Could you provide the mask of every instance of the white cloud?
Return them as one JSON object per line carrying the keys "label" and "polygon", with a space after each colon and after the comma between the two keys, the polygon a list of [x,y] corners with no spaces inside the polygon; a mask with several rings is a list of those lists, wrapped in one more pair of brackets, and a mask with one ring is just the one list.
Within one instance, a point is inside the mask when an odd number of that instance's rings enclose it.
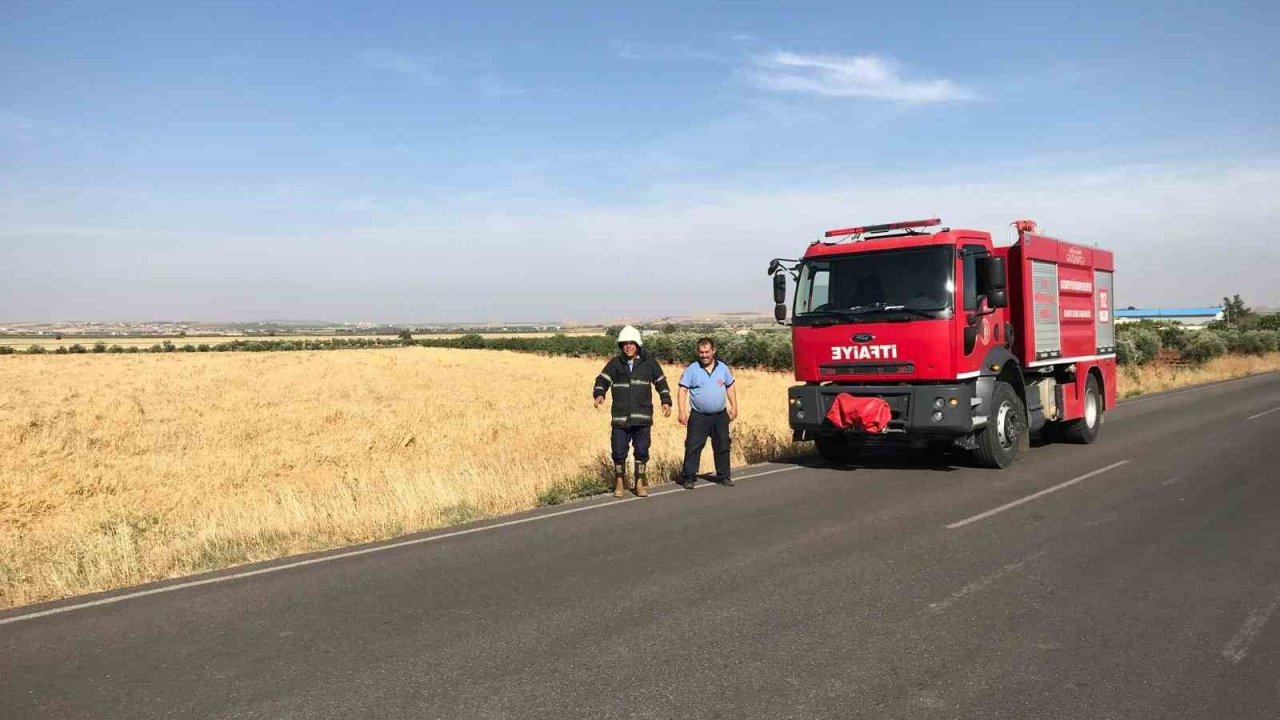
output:
{"label": "white cloud", "polygon": [[497,98],[514,96],[524,94],[524,90],[497,76],[489,75],[478,77],[476,81],[477,86],[481,93],[489,97]]}
{"label": "white cloud", "polygon": [[660,44],[615,40],[612,44],[616,55],[624,60],[643,61],[678,61],[691,60],[718,63],[728,63],[738,61],[734,56],[713,51],[703,47],[697,47],[686,44]]}
{"label": "white cloud", "polygon": [[368,69],[410,77],[429,84],[436,84],[442,82],[443,78],[434,71],[429,63],[424,59],[403,53],[385,49],[370,49],[360,52],[358,58],[359,62]]}
{"label": "white cloud", "polygon": [[[962,175],[874,180],[783,190],[748,192],[695,186],[671,189],[665,200],[646,203],[494,211],[483,198],[425,218],[356,230],[348,237],[362,250],[411,264],[411,255],[425,247],[445,266],[481,263],[500,278],[507,274],[583,278],[595,274],[598,258],[623,253],[633,258],[628,275],[599,288],[582,286],[603,315],[757,309],[769,311],[764,269],[770,257],[795,257],[827,228],[937,216],[950,226],[990,231],[998,244],[1008,244],[1011,220],[1032,217],[1051,235],[1112,250],[1117,254],[1117,298],[1127,305],[1211,304],[1226,294],[1239,292],[1253,304],[1280,304],[1271,274],[1280,263],[1280,247],[1265,239],[1280,217],[1269,201],[1280,180],[1280,162],[1239,167],[1167,166],[1120,166],[1087,171],[993,168],[992,179],[976,183]],[[573,294],[548,290],[538,300],[509,300],[513,308],[538,309],[539,318],[569,315]],[[1214,263],[1205,263],[1206,251],[1220,244],[1232,252],[1214,251]],[[717,270],[709,278],[707,262]],[[496,284],[485,293],[501,292]]]}
{"label": "white cloud", "polygon": [[470,85],[480,93],[488,97],[500,98],[524,94],[526,90],[495,74],[471,76],[467,73],[455,70],[447,75],[436,68],[437,64],[424,58],[385,49],[369,49],[358,54],[358,61],[364,68],[371,70],[411,78],[428,85],[442,85],[449,82],[460,87]]}
{"label": "white cloud", "polygon": [[810,55],[778,51],[767,55],[754,57],[750,76],[759,86],[772,91],[805,93],[834,97],[863,97],[913,103],[932,103],[977,99],[976,94],[944,79],[910,81],[900,76],[897,64],[892,60],[874,55],[843,56],[839,55]]}
{"label": "white cloud", "polygon": [[[1273,269],[1280,266],[1280,246],[1269,241],[1280,214],[1271,199],[1280,181],[1280,161],[1234,166],[1157,165],[1100,167],[1083,172],[1025,165],[987,167],[984,181],[974,181],[968,169],[925,177],[880,177],[749,192],[712,186],[685,186],[653,190],[659,200],[612,204],[550,204],[545,197],[525,198],[495,189],[495,197],[455,198],[446,203],[417,204],[376,197],[348,198],[361,217],[321,232],[304,231],[301,218],[273,217],[261,227],[279,228],[279,234],[238,233],[209,223],[193,229],[55,226],[18,207],[0,235],[11,262],[0,265],[0,303],[13,319],[150,315],[144,309],[182,306],[186,315],[222,319],[323,316],[337,320],[375,316],[388,321],[587,318],[771,309],[765,266],[771,257],[796,257],[826,228],[936,216],[950,226],[990,231],[1004,245],[1012,219],[1033,217],[1050,234],[1115,251],[1117,260],[1116,300],[1123,305],[1202,305],[1238,291],[1252,305],[1280,305]],[[131,299],[120,295],[121,276],[167,289]],[[282,302],[278,286],[297,277],[316,278],[315,287],[300,287]],[[626,275],[601,271],[602,258],[628,257]],[[235,285],[235,297],[200,291],[198,283]],[[338,278],[349,285],[338,302],[328,284]]]}
{"label": "white cloud", "polygon": [[32,139],[34,135],[35,123],[30,118],[14,113],[0,109],[0,139],[19,140],[24,141]]}

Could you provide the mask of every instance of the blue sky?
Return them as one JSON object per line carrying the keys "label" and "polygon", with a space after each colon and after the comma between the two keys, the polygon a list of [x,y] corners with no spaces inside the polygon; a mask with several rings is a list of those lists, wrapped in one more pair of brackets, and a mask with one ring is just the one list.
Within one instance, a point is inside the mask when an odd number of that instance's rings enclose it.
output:
{"label": "blue sky", "polygon": [[408,322],[464,320],[573,320],[770,308],[764,266],[772,256],[794,256],[824,228],[939,214],[950,224],[1004,232],[1013,218],[1034,216],[1052,233],[1117,250],[1121,304],[1208,304],[1233,291],[1256,304],[1278,305],[1275,195],[1280,179],[1280,56],[1272,37],[1280,12],[1263,4],[1109,3],[1078,7],[1062,3],[684,4],[313,4],[31,3],[6,0],[0,14],[0,320],[314,318]]}

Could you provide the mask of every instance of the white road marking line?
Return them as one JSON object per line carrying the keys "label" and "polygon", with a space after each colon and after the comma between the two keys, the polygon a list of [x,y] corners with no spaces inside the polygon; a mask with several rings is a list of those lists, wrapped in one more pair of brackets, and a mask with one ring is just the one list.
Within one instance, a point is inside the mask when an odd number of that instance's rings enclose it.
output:
{"label": "white road marking line", "polygon": [[1126,459],[1113,464],[1093,471],[1073,479],[993,509],[946,526],[947,529],[956,529],[1026,503],[1048,494],[1068,487],[1087,479],[1106,472],[1129,463],[1131,461]]}
{"label": "white road marking line", "polygon": [[[274,573],[301,567],[329,562],[453,538],[588,511],[614,507],[626,503],[645,499],[638,496],[606,502],[472,528],[350,551],[217,577],[185,582],[21,615],[0,619],[0,625],[4,625],[104,605],[112,604],[143,597]],[[788,466],[740,477],[744,480],[780,472],[802,469],[803,466]],[[652,493],[651,497],[670,494],[674,491]]]}
{"label": "white road marking line", "polygon": [[1042,550],[1017,562],[1006,565],[996,571],[965,586],[945,599],[929,605],[923,612],[936,614],[945,610],[963,598],[986,587],[1004,576],[1021,569],[1023,565],[1044,555],[1046,551]]}
{"label": "white road marking line", "polygon": [[1247,418],[1247,421],[1251,421],[1276,412],[1280,411],[1280,406],[1254,415]]}
{"label": "white road marking line", "polygon": [[1246,656],[1250,646],[1268,620],[1270,615],[1280,606],[1280,599],[1266,607],[1252,611],[1241,628],[1223,651],[1223,657],[1234,665],[1240,663]]}

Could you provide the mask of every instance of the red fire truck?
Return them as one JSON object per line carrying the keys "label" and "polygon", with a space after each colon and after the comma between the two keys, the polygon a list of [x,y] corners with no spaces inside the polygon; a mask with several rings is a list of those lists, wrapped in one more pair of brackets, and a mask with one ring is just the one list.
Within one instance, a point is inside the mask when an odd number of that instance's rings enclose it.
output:
{"label": "red fire truck", "polygon": [[818,452],[830,463],[845,464],[856,459],[868,440],[905,442],[914,447],[950,446],[971,452],[981,466],[1008,468],[1034,432],[1078,443],[1093,443],[1106,410],[1116,403],[1116,376],[1112,252],[1038,235],[1033,220],[1016,221],[1017,243],[996,248],[988,231],[940,228],[941,220],[932,219],[833,230],[810,245],[801,260],[776,259],[770,264],[778,322],[786,321],[786,275],[794,277],[796,288],[791,322],[796,380],[804,383],[789,389],[789,417],[796,441],[814,441]]}

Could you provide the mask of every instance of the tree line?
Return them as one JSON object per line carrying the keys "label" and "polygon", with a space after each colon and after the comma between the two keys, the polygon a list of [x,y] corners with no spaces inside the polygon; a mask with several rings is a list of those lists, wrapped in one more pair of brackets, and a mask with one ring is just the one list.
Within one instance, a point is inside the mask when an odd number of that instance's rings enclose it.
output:
{"label": "tree line", "polygon": [[[295,340],[286,339],[238,340],[219,343],[177,343],[168,340],[148,346],[95,343],[91,345],[77,344],[52,348],[34,344],[23,351],[10,346],[0,346],[0,354],[25,354],[30,355],[174,353],[183,352],[244,352],[313,351],[373,348],[390,348],[414,346],[462,349],[506,350],[556,356],[585,357],[606,357],[617,352],[616,333],[605,335],[571,336],[559,334],[546,337],[485,337],[478,334],[468,334],[453,338],[414,338],[410,332],[401,332],[397,338],[338,338]],[[741,335],[723,330],[708,332],[683,330],[645,337],[644,349],[661,362],[682,364],[696,359],[696,342],[700,337],[709,336],[715,340],[719,357],[731,365],[782,370],[791,369],[791,341],[788,333],[775,331],[752,331]]]}

